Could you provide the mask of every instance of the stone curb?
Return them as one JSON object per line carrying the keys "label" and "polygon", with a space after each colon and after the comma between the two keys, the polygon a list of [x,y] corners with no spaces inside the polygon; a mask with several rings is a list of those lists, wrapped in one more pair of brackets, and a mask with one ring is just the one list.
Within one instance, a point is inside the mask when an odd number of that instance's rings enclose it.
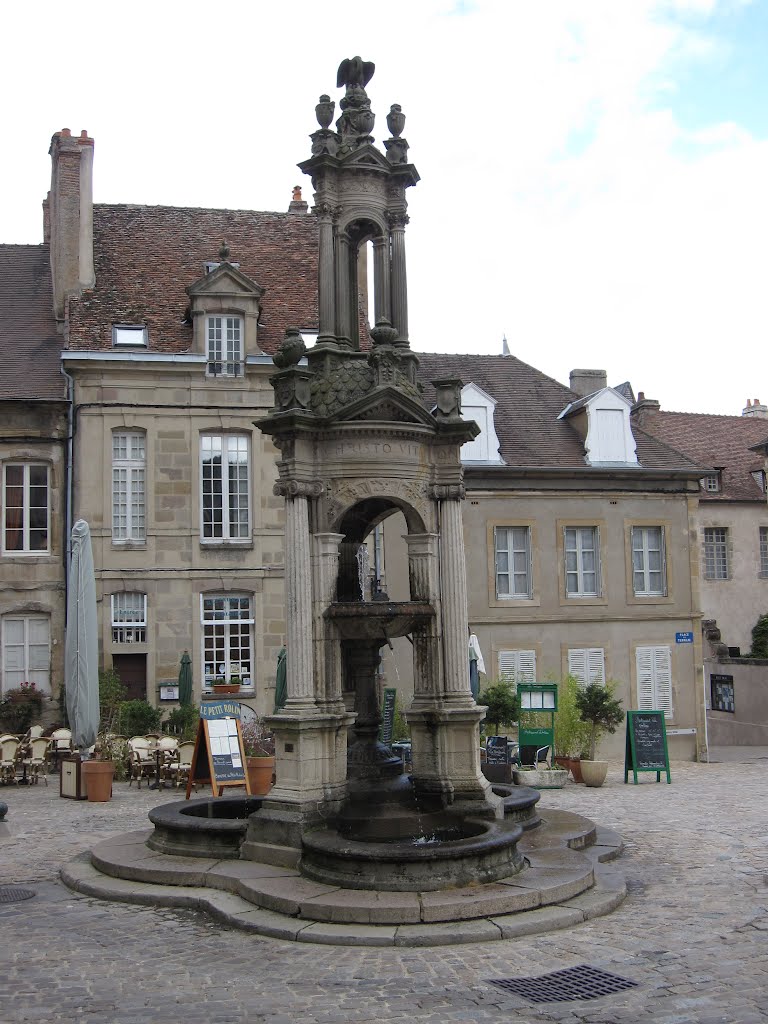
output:
{"label": "stone curb", "polygon": [[83,854],[68,863],[61,871],[61,879],[70,889],[90,897],[138,905],[203,910],[222,923],[263,936],[285,940],[337,945],[417,947],[496,941],[541,933],[573,926],[611,912],[627,896],[623,875],[614,868],[595,867],[595,887],[560,904],[504,915],[465,921],[392,925],[339,924],[331,922],[304,921],[260,908],[232,893],[200,887],[159,885],[105,876],[92,865],[89,854]]}

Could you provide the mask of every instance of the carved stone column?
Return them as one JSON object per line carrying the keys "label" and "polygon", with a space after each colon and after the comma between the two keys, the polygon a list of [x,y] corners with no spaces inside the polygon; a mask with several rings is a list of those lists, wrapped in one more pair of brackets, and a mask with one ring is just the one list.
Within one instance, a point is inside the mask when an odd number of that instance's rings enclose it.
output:
{"label": "carved stone column", "polygon": [[403,213],[390,215],[391,235],[391,271],[392,321],[393,325],[398,331],[398,344],[408,346],[408,319],[407,296],[406,260],[405,251],[405,226],[408,220],[407,216]]}
{"label": "carved stone column", "polygon": [[434,496],[440,503],[440,563],[444,690],[445,697],[449,700],[464,700],[471,699],[468,665],[468,628],[466,574],[461,508],[464,491],[463,484],[449,485],[435,485]]}
{"label": "carved stone column", "polygon": [[336,336],[339,344],[351,348],[352,340],[351,305],[351,289],[350,266],[352,245],[349,238],[342,234],[337,237],[336,270],[336,311],[337,325]]}
{"label": "carved stone column", "polygon": [[326,203],[317,205],[316,212],[319,228],[319,269],[318,273],[319,289],[318,295],[319,315],[319,328],[318,343],[325,343],[335,341],[336,314],[335,316],[336,300],[334,245],[333,208]]}
{"label": "carved stone column", "polygon": [[390,247],[388,238],[378,237],[373,240],[374,266],[374,320],[377,324],[384,320],[391,321]]}
{"label": "carved stone column", "polygon": [[316,696],[331,706],[339,706],[334,709],[343,711],[341,665],[338,639],[332,635],[328,635],[332,628],[326,621],[323,614],[330,604],[336,600],[336,587],[339,568],[339,556],[340,544],[344,538],[342,534],[327,532],[314,534],[313,576],[314,586],[314,632],[316,649],[315,656]]}

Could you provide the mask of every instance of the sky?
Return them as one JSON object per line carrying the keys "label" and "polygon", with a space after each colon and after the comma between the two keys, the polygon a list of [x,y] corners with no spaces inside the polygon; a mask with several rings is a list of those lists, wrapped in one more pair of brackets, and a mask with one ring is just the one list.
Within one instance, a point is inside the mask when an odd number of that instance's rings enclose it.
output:
{"label": "sky", "polygon": [[335,74],[340,60],[358,54],[377,65],[367,90],[377,119],[373,134],[381,145],[391,102],[402,104],[411,157],[422,178],[408,193],[410,221],[406,234],[411,346],[418,351],[501,353],[504,336],[511,353],[565,384],[573,367],[606,369],[610,385],[627,381],[668,410],[739,414],[749,398],[768,402],[766,272],[768,268],[768,0],[379,0],[375,2],[232,0],[221,6],[196,0],[137,0],[127,5],[42,0],[40,4],[12,5],[4,14],[5,54],[0,70],[7,148],[0,199],[0,243],[42,242],[41,203],[50,185],[50,135],[64,127],[95,138],[94,202],[285,210],[297,183],[311,203],[311,183],[295,166],[307,157],[319,94],[341,100]]}

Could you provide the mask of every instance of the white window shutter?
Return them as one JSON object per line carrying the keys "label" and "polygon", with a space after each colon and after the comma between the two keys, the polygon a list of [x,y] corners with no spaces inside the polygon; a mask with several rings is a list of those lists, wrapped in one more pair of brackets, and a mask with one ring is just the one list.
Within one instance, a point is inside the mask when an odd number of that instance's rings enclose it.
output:
{"label": "white window shutter", "polygon": [[498,661],[499,659],[499,673],[500,677],[505,677],[514,678],[516,674],[516,651],[505,650],[499,652]]}
{"label": "white window shutter", "polygon": [[636,652],[637,690],[637,702],[639,710],[654,710],[653,647],[637,647]]}
{"label": "white window shutter", "polygon": [[588,676],[587,653],[586,649],[568,649],[568,674],[572,676],[578,680],[580,686],[586,687]]}
{"label": "white window shutter", "polygon": [[668,646],[654,648],[654,665],[656,709],[664,712],[665,718],[673,718],[672,693],[671,654]]}
{"label": "white window shutter", "polygon": [[518,661],[518,682],[532,683],[536,681],[536,655],[534,650],[522,650],[517,652],[519,656]]}
{"label": "white window shutter", "polygon": [[588,676],[589,683],[597,683],[601,685],[605,685],[604,649],[600,648],[587,650]]}

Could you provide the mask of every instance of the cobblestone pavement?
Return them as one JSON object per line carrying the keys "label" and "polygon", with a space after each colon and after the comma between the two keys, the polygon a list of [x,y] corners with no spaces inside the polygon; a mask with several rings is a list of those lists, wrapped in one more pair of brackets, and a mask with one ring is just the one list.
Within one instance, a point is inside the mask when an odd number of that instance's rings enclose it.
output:
{"label": "cobblestone pavement", "polygon": [[[8,802],[11,839],[0,839],[0,884],[22,883],[37,891],[34,899],[0,906],[0,1024],[79,1022],[86,1024],[241,1024],[327,1024],[402,1021],[428,1024],[555,1021],[564,1024],[751,1024],[768,1020],[768,826],[765,759],[746,763],[674,764],[671,787],[647,774],[639,786],[623,785],[620,765],[613,763],[607,786],[595,791],[569,784],[564,791],[544,793],[541,803],[585,814],[622,833],[628,848],[622,860],[631,892],[625,903],[610,916],[547,935],[487,944],[403,950],[305,945],[270,940],[226,929],[200,914],[108,904],[71,893],[58,881],[57,871],[65,861],[110,834],[145,827],[148,808],[175,795],[118,786],[110,804],[89,804],[58,798],[58,785],[0,788],[0,799]],[[598,999],[535,1005],[496,989],[488,980],[531,976],[586,963],[637,982],[637,988]]]}

